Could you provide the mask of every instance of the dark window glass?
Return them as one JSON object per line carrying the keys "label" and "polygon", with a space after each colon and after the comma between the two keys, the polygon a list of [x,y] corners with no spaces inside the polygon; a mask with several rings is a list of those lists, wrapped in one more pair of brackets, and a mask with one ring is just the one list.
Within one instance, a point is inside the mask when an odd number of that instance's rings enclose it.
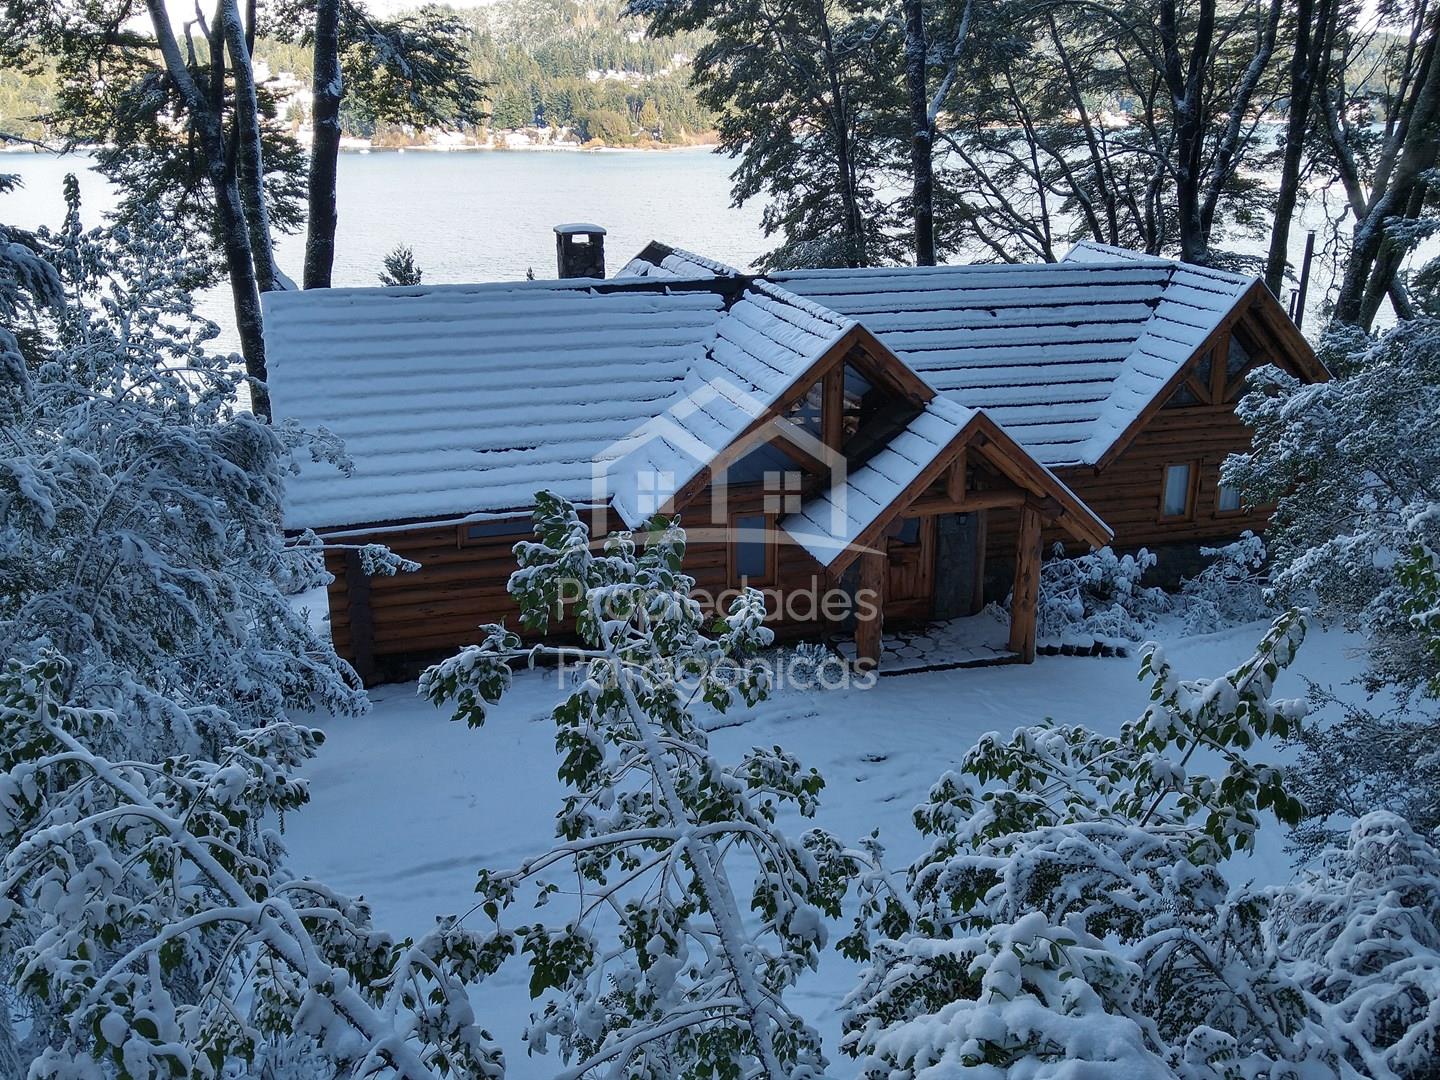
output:
{"label": "dark window glass", "polygon": [[883,403],[883,396],[868,379],[851,365],[847,364],[844,369],[842,444],[856,434],[866,422],[872,418]]}
{"label": "dark window glass", "polygon": [[507,520],[503,521],[492,521],[472,523],[465,526],[465,535],[467,539],[480,539],[488,537],[516,534],[526,531],[524,522],[517,520]]}
{"label": "dark window glass", "polygon": [[919,542],[920,528],[921,522],[919,518],[911,517],[898,519],[890,526],[889,533],[892,539],[897,543],[905,545],[914,545]]}
{"label": "dark window glass", "polygon": [[818,438],[822,430],[822,419],[823,387],[818,383],[811,387],[804,397],[790,408],[786,418],[792,423]]}
{"label": "dark window glass", "polygon": [[1226,368],[1227,372],[1227,381],[1232,380],[1251,362],[1252,354],[1243,343],[1238,336],[1232,333],[1229,340]]}
{"label": "dark window glass", "polygon": [[766,519],[764,515],[748,515],[735,518],[733,522],[736,572],[739,577],[760,580],[768,578],[770,550],[766,528]]}

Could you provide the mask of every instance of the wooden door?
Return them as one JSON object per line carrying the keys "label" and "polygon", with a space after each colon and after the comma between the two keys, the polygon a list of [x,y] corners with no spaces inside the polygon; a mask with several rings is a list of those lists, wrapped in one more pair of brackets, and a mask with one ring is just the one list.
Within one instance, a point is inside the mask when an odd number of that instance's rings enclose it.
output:
{"label": "wooden door", "polygon": [[886,620],[923,621],[930,619],[934,577],[935,521],[934,516],[898,518],[887,531],[887,561],[888,565],[884,608]]}

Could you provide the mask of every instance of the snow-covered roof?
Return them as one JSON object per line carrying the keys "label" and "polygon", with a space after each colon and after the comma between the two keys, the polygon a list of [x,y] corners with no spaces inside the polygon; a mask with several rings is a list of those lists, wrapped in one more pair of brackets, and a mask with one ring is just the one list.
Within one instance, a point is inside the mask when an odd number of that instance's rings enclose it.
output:
{"label": "snow-covered roof", "polygon": [[654,420],[638,428],[616,448],[615,464],[610,467],[607,488],[613,506],[628,525],[637,526],[657,508],[652,498],[644,498],[636,483],[653,483],[654,475],[665,474],[677,492],[759,418],[847,333],[854,323],[817,307],[766,282],[753,284],[714,326],[714,336]]}
{"label": "snow-covered roof", "polygon": [[977,412],[942,397],[936,397],[889,443],[857,469],[849,471],[842,482],[805,501],[800,510],[781,519],[780,525],[823,566],[828,566],[853,544],[963,431],[966,425],[975,417]]}
{"label": "snow-covered roof", "polygon": [[1130,421],[1233,307],[1254,280],[1133,253],[1112,257],[1098,245],[1089,245],[1064,263],[1046,264],[790,271],[771,275],[770,280],[864,325],[941,393],[960,404],[983,409],[1043,464],[1094,463],[1124,431]]}
{"label": "snow-covered roof", "polygon": [[593,458],[664,408],[711,341],[724,314],[723,297],[708,290],[598,288],[594,282],[536,282],[498,284],[314,290],[266,294],[264,299],[269,383],[276,421],[294,420],[309,428],[327,428],[344,439],[354,475],[342,477],[332,467],[306,463],[287,485],[286,526],[292,528],[338,526],[530,507],[536,491],[544,487],[580,502],[590,498]]}
{"label": "snow-covered roof", "polygon": [[749,427],[852,327],[854,323],[764,282],[755,282],[726,309],[724,294],[704,288],[673,289],[643,281],[616,288],[585,280],[484,285],[315,290],[265,296],[269,384],[276,417],[341,436],[355,470],[346,478],[330,467],[307,463],[287,486],[286,527],[333,527],[528,508],[541,487],[577,502],[608,498],[627,524],[638,527],[664,500],[653,479],[663,475],[678,491]]}
{"label": "snow-covered roof", "polygon": [[707,278],[711,277],[738,278],[742,276],[741,271],[722,262],[682,249],[653,241],[615,274],[616,278],[649,277],[674,278]]}
{"label": "snow-covered roof", "polygon": [[1253,279],[1086,244],[1060,264],[793,271],[757,278],[694,254],[654,242],[616,279],[272,292],[264,297],[270,388],[276,417],[341,436],[355,471],[345,478],[326,465],[305,464],[287,487],[286,527],[337,527],[524,510],[542,487],[578,502],[596,501],[598,476],[625,522],[637,526],[667,493],[641,488],[661,474],[680,492],[849,334],[875,338],[943,397],[855,475],[857,506],[905,469],[906,450],[979,409],[1043,466],[1098,461],[1253,284]]}

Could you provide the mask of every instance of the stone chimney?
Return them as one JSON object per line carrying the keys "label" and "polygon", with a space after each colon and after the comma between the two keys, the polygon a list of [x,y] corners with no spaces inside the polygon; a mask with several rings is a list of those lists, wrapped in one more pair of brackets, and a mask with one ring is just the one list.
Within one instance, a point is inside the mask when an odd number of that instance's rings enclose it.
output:
{"label": "stone chimney", "polygon": [[604,251],[605,229],[597,225],[581,223],[555,225],[557,252],[558,275],[561,279],[582,277],[603,278],[605,274]]}

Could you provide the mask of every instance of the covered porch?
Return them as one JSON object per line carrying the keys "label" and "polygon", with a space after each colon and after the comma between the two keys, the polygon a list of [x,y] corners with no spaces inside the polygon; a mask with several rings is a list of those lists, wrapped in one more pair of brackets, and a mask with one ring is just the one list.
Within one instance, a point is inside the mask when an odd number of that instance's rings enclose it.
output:
{"label": "covered porch", "polygon": [[[824,568],[830,583],[849,591],[856,601],[851,625],[833,629],[853,631],[852,659],[859,665],[893,665],[903,660],[898,632],[922,633],[935,664],[946,640],[954,649],[957,667],[966,663],[1033,662],[1036,654],[1036,625],[1043,528],[1053,524],[1081,543],[1102,547],[1112,536],[1107,526],[1059,480],[981,412],[938,399],[882,450],[850,471],[844,481],[806,503],[781,524]],[[1009,627],[958,619],[947,632],[923,629],[982,612],[987,518],[997,510],[1019,514]]]}

